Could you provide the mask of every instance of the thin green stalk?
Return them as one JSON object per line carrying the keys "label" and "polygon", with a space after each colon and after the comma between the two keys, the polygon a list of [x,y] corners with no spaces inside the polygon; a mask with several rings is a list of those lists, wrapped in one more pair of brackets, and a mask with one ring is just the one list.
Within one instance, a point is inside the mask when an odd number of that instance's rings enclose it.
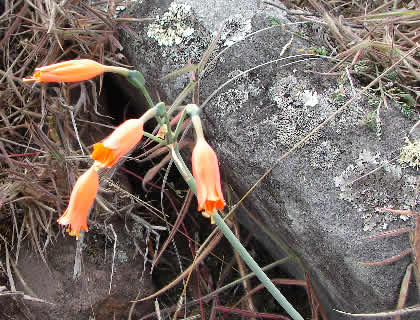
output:
{"label": "thin green stalk", "polygon": [[171,144],[172,144],[176,142],[176,141],[173,136],[170,122],[168,116],[169,115],[165,112],[164,111],[163,118],[167,128],[166,138],[170,145]]}
{"label": "thin green stalk", "polygon": [[179,120],[177,124],[177,126],[174,133],[174,141],[177,141],[177,138],[179,134],[181,128],[187,113],[186,108],[184,108],[184,109]]}
{"label": "thin green stalk", "polygon": [[250,255],[240,242],[231,231],[224,221],[217,212],[213,217],[214,220],[217,225],[231,244],[240,255],[249,268],[255,273],[257,277],[265,287],[277,301],[294,320],[303,320],[303,318],[294,308],[280,292],[278,289],[271,281],[264,272]]}
{"label": "thin green stalk", "polygon": [[[280,292],[250,255],[231,231],[217,212],[213,217],[213,218],[219,228],[234,248],[240,255],[244,261],[270,293],[285,310],[294,320],[303,320],[303,318],[294,308]],[[197,194],[196,182],[181,157],[178,151],[171,144],[170,148],[173,160],[185,180],[195,194]]]}
{"label": "thin green stalk", "polygon": [[196,83],[195,81],[191,81],[177,97],[171,106],[168,111],[168,115],[170,116],[177,106],[179,106],[182,102],[196,85]]}
{"label": "thin green stalk", "polygon": [[126,76],[127,80],[135,87],[141,90],[148,103],[150,108],[153,108],[155,105],[152,100],[146,88],[145,87],[145,81],[144,77],[142,73],[136,70],[129,70]]}
{"label": "thin green stalk", "polygon": [[174,146],[172,145],[167,146],[169,147],[171,154],[173,160],[179,171],[183,177],[185,181],[189,186],[194,193],[195,194],[197,194],[197,189],[195,181],[191,173],[185,164],[183,160],[178,151],[179,150],[175,150]]}
{"label": "thin green stalk", "polygon": [[140,87],[140,89],[142,92],[148,103],[150,108],[151,108],[155,105],[154,104],[146,88],[143,86],[144,87]]}
{"label": "thin green stalk", "polygon": [[164,140],[157,137],[149,133],[145,132],[144,131],[143,135],[148,138],[149,138],[158,143],[166,146],[167,145],[169,144]]}

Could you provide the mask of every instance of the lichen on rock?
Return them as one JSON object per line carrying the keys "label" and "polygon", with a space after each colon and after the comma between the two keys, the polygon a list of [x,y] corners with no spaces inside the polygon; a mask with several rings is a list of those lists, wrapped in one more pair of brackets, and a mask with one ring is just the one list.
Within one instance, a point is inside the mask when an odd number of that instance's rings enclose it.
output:
{"label": "lichen on rock", "polygon": [[156,16],[156,22],[148,26],[147,36],[156,40],[160,46],[172,46],[176,44],[180,44],[183,40],[189,37],[194,33],[194,29],[191,27],[192,23],[191,18],[191,6],[183,4],[177,4],[173,2],[168,9],[168,11],[164,13],[162,17]]}
{"label": "lichen on rock", "polygon": [[321,169],[329,169],[333,168],[337,161],[341,152],[339,148],[330,141],[326,140],[327,141],[323,141],[313,148],[309,156],[309,160],[311,165],[316,168]]}
{"label": "lichen on rock", "polygon": [[369,231],[387,228],[390,222],[401,220],[407,220],[405,216],[398,217],[396,214],[379,212],[374,208],[381,207],[404,210],[410,208],[410,203],[414,196],[416,185],[416,178],[406,173],[403,174],[401,166],[393,163],[381,158],[380,153],[374,153],[369,150],[364,149],[354,163],[349,164],[343,172],[334,178],[335,186],[340,190],[339,194],[339,198],[351,204],[360,214],[363,220],[363,231]]}
{"label": "lichen on rock", "polygon": [[222,41],[224,46],[230,46],[234,44],[239,41],[243,40],[246,36],[246,35],[250,33],[252,28],[251,25],[251,21],[247,19],[244,20],[242,16],[237,15],[231,17],[225,22],[224,27],[222,31],[220,36],[220,40]]}
{"label": "lichen on rock", "polygon": [[405,141],[406,145],[401,149],[399,160],[400,164],[406,165],[412,167],[416,169],[419,169],[420,165],[420,139],[418,139],[413,142],[411,142],[407,137]]}
{"label": "lichen on rock", "polygon": [[[338,88],[330,88],[319,93],[313,86],[308,79],[290,74],[286,76],[279,74],[269,90],[271,99],[278,105],[277,120],[277,142],[284,147],[290,148],[299,141],[339,108],[342,104],[335,102],[334,94]],[[331,122],[330,126],[336,133],[340,133],[344,130],[357,126],[366,111],[361,109],[356,102]],[[309,142],[316,142],[324,133],[319,133],[311,137]],[[312,161],[315,167],[321,167],[321,165]],[[346,100],[350,93],[345,92]]]}

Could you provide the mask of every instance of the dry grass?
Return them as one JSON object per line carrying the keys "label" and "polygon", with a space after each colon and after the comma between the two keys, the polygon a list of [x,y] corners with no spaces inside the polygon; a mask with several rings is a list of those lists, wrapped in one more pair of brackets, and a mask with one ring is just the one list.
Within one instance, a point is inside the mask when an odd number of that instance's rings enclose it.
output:
{"label": "dry grass", "polygon": [[55,237],[58,229],[56,219],[65,209],[72,186],[83,169],[87,167],[89,150],[85,143],[94,139],[95,134],[102,130],[98,120],[106,126],[107,119],[98,114],[98,93],[100,89],[93,81],[72,85],[31,85],[22,81],[23,77],[31,75],[35,67],[76,58],[88,58],[108,64],[124,66],[125,58],[120,52],[122,48],[118,40],[118,26],[129,30],[128,22],[142,22],[142,19],[129,19],[116,16],[117,1],[100,2],[94,6],[88,6],[81,1],[27,0],[7,0],[0,3],[0,124],[0,235],[4,236],[4,244],[12,248],[17,261],[22,238],[30,238],[34,248],[44,260],[45,249]]}
{"label": "dry grass", "polygon": [[[330,71],[331,73],[347,69],[351,72],[365,76],[370,81],[375,78],[381,72],[403,57],[412,49],[418,47],[420,38],[420,1],[416,0],[399,1],[395,0],[385,1],[339,1],[303,0],[297,1],[289,0],[265,1],[274,6],[285,5],[293,11],[300,19],[327,27],[333,42],[326,41],[322,43],[330,51],[332,56],[340,60]],[[398,87],[410,95],[412,99],[407,96],[403,100],[408,100],[409,105],[413,108],[419,105],[420,99],[420,48],[404,59],[402,64],[396,66],[395,73],[388,77],[387,81],[392,82],[391,86]]]}
{"label": "dry grass", "polygon": [[[11,272],[14,262],[18,259],[20,247],[24,238],[30,239],[34,248],[45,261],[45,250],[55,238],[58,230],[55,219],[65,210],[72,185],[88,165],[88,141],[93,141],[99,122],[107,123],[107,119],[100,116],[97,109],[97,95],[100,90],[93,81],[72,85],[29,85],[21,80],[24,76],[30,75],[35,67],[75,58],[89,58],[107,64],[126,66],[127,62],[121,51],[117,29],[122,27],[130,33],[129,22],[141,23],[146,20],[116,17],[116,7],[121,1],[98,1],[96,5],[88,6],[79,0],[6,0],[0,4],[0,192],[0,245],[13,250],[13,257],[7,250],[9,263],[9,282],[13,283]],[[404,56],[418,44],[420,36],[420,5],[418,0],[406,1],[375,1],[376,5],[365,6],[374,1],[271,1],[273,5],[283,3],[293,10],[302,8],[310,13],[298,17],[328,27],[334,40],[331,49],[335,50],[334,56],[341,61],[330,72],[346,70],[374,79],[382,71]],[[393,84],[414,98],[414,105],[419,103],[420,60],[418,50],[397,66]],[[318,313],[319,304],[314,294],[310,298],[314,313]],[[151,180],[158,170],[154,170],[145,181]],[[173,234],[182,222],[180,219],[172,230]],[[250,305],[252,293],[244,297]],[[113,206],[103,200],[103,206],[109,208]],[[310,283],[308,278],[306,285],[310,289]],[[155,257],[162,255],[163,248]]]}

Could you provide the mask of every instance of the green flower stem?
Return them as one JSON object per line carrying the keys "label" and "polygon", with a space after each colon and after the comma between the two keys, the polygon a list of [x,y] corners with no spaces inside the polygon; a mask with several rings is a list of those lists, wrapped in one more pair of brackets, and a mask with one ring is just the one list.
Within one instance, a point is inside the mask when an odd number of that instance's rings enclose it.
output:
{"label": "green flower stem", "polygon": [[303,320],[303,318],[285,298],[262,270],[252,257],[249,254],[232,232],[218,213],[217,213],[212,217],[217,225],[231,244],[240,255],[249,268],[254,272],[257,277],[265,287],[277,301],[286,311],[294,320]]}
{"label": "green flower stem", "polygon": [[172,145],[167,146],[169,147],[171,154],[173,160],[179,171],[183,177],[185,181],[194,193],[195,194],[197,194],[197,189],[195,181],[191,173],[185,164],[182,158],[179,153],[179,151],[175,149],[176,148]]}
{"label": "green flower stem", "polygon": [[174,141],[177,141],[177,138],[179,134],[181,128],[187,113],[186,108],[184,108],[184,109],[179,120],[177,124],[177,126],[174,133]]}
{"label": "green flower stem", "polygon": [[145,132],[144,131],[143,135],[148,138],[149,138],[158,143],[166,146],[167,145],[169,144],[164,140],[157,137],[149,133]]}
{"label": "green flower stem", "polygon": [[[294,320],[303,320],[303,318],[294,308],[281,293],[255,261],[232,232],[217,212],[212,217],[220,230],[221,230],[232,246],[239,254],[243,260],[254,273],[265,287],[276,300]],[[186,166],[178,152],[172,145],[170,149],[175,163],[186,181],[194,193],[197,194],[196,184],[190,172]],[[204,135],[199,115],[199,108],[194,105],[189,105],[183,110],[189,113],[198,139],[204,139]]]}
{"label": "green flower stem", "polygon": [[145,87],[145,81],[144,77],[142,73],[136,70],[129,70],[127,75],[126,76],[127,80],[135,87],[141,90],[148,103],[150,108],[153,108],[155,105],[152,100],[146,88]]}
{"label": "green flower stem", "polygon": [[145,87],[141,87],[140,89],[142,92],[148,103],[150,108],[151,108],[155,105],[154,104],[146,88]]}
{"label": "green flower stem", "polygon": [[170,122],[168,116],[169,115],[165,112],[163,115],[163,118],[167,128],[166,138],[170,145],[176,142],[176,140],[174,139],[172,131]]}

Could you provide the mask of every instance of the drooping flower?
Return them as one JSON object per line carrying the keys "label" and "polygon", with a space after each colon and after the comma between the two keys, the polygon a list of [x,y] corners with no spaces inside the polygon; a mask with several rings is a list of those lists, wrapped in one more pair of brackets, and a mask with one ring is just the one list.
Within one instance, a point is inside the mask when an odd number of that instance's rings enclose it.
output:
{"label": "drooping flower", "polygon": [[203,137],[198,137],[197,142],[192,153],[192,168],[197,187],[198,210],[203,212],[203,216],[211,218],[217,211],[223,209],[225,205],[223,194],[221,188],[219,166],[217,156],[215,152]]}
{"label": "drooping flower", "polygon": [[57,220],[60,225],[69,225],[67,230],[71,236],[79,237],[81,229],[88,231],[87,220],[89,211],[95,199],[99,187],[98,168],[93,166],[79,177],[73,188],[70,198],[69,204],[63,215]]}
{"label": "drooping flower", "polygon": [[100,167],[105,167],[110,168],[123,156],[132,150],[139,142],[143,136],[143,125],[144,121],[142,117],[139,119],[131,119],[127,120],[119,126],[106,138],[101,142],[97,143],[92,147],[94,148],[91,157],[98,162]]}
{"label": "drooping flower", "polygon": [[30,78],[26,78],[22,80],[26,81],[47,82],[76,82],[81,81],[88,80],[97,76],[108,70],[109,66],[106,66],[92,60],[86,59],[80,59],[78,60],[71,60],[37,68],[35,70],[34,75]]}

